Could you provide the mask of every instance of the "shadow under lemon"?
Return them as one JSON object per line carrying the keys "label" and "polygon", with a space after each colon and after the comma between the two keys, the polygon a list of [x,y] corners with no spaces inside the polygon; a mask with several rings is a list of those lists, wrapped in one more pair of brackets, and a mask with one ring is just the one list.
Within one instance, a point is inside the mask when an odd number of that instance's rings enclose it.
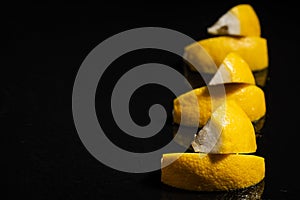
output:
{"label": "shadow under lemon", "polygon": [[175,200],[184,199],[195,200],[193,199],[210,200],[220,199],[225,200],[237,199],[250,200],[254,200],[261,199],[264,191],[265,183],[263,179],[261,182],[257,183],[258,184],[243,189],[239,189],[230,191],[206,192],[196,192],[188,191],[171,187],[162,183],[161,197],[160,199],[162,200],[173,199]]}

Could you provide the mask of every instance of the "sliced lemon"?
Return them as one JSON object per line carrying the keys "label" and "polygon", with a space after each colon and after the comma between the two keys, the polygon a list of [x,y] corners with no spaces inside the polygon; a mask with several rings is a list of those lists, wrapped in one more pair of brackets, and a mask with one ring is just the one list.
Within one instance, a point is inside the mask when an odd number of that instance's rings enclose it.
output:
{"label": "sliced lemon", "polygon": [[218,19],[218,20],[215,24],[208,28],[208,32],[211,34],[216,35],[224,35],[247,36],[260,36],[261,34],[261,29],[259,19],[255,11],[251,5],[247,4],[241,4],[233,7]]}
{"label": "sliced lemon", "polygon": [[264,158],[258,156],[252,155],[224,154],[211,154],[189,153],[171,153],[169,154],[164,154],[162,158],[161,181],[170,186],[182,189],[194,191],[225,191],[245,188],[257,184],[263,180],[265,176],[265,165]]}
{"label": "sliced lemon", "polygon": [[[176,98],[173,102],[173,120],[175,123],[187,126],[192,126],[198,122],[199,122],[199,128],[205,125],[211,116],[212,110],[212,105],[220,105],[224,100],[223,94],[219,96],[215,95],[212,103],[212,97],[209,92],[209,90],[213,91],[220,91],[224,86],[225,88],[226,100],[234,100],[244,111],[252,122],[257,120],[264,116],[266,112],[265,97],[264,93],[262,89],[255,85],[250,84],[234,83],[229,83],[224,85],[206,86],[201,87],[188,92],[183,94]],[[195,108],[195,102],[191,102],[191,96],[197,95],[199,108]],[[195,112],[195,109],[199,109],[200,116],[196,115],[199,112]],[[184,120],[181,120],[182,114],[184,114]]]}
{"label": "sliced lemon", "polygon": [[255,152],[257,148],[256,141],[255,131],[253,125],[248,117],[239,105],[232,100],[228,100],[221,104],[212,114],[209,120],[205,126],[201,129],[195,139],[192,143],[192,146],[195,152],[210,153],[220,154],[235,153],[251,153]]}
{"label": "sliced lemon", "polygon": [[255,84],[255,79],[253,74],[249,66],[245,60],[241,58],[238,54],[234,53],[229,53],[225,58],[222,63],[219,67],[217,72],[213,77],[209,83],[209,85],[213,85],[227,83],[233,82],[237,83],[239,82],[244,83]]}
{"label": "sliced lemon", "polygon": [[[211,56],[216,65],[216,66],[220,66],[227,55],[232,52],[239,54],[248,64],[252,72],[264,69],[268,67],[268,56],[267,41],[265,38],[257,37],[238,37],[220,36],[216,37],[200,40],[200,41],[189,45],[185,48],[184,57],[188,60],[193,60],[194,64],[197,63],[197,68],[200,72],[209,73],[216,73],[216,68],[209,65],[203,64],[203,52],[200,51],[206,51],[207,54]],[[189,64],[191,70],[195,71],[195,68]],[[204,48],[200,49],[198,44],[199,44]]]}

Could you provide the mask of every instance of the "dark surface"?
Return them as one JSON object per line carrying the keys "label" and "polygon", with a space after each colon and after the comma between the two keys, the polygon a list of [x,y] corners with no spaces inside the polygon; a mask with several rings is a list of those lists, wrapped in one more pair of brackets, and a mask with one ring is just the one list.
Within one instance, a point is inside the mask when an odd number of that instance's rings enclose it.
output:
{"label": "dark surface", "polygon": [[[131,174],[117,171],[105,166],[88,153],[78,137],[72,118],[72,89],[76,74],[83,60],[94,47],[107,38],[122,31],[132,28],[148,26],[164,27],[179,31],[197,40],[208,37],[205,29],[236,3],[222,1],[199,5],[188,2],[168,4],[146,2],[130,5],[123,3],[106,5],[78,4],[34,4],[13,6],[5,17],[8,22],[8,65],[1,66],[1,82],[0,115],[3,126],[3,135],[9,135],[8,143],[16,147],[8,155],[9,176],[5,182],[11,190],[11,195],[17,194],[26,197],[40,199],[124,199],[128,197],[146,199],[226,199],[226,195],[189,192],[174,190],[160,184],[160,171],[142,174]],[[266,162],[266,176],[264,183],[263,199],[296,199],[299,194],[299,143],[298,139],[299,129],[299,114],[297,94],[299,90],[299,78],[296,70],[299,64],[298,46],[299,42],[298,11],[296,6],[284,3],[266,2],[262,3],[252,3],[260,19],[262,28],[262,36],[267,38],[270,57],[269,78],[265,87],[267,110],[266,121],[261,132],[263,137],[259,139],[258,153],[264,157]],[[108,98],[112,88],[110,84],[116,81],[128,67],[155,60],[163,62],[180,71],[182,70],[175,57],[166,55],[164,59],[160,56],[160,52],[136,52],[138,56],[125,58],[122,62],[126,66],[117,71],[112,70],[115,78],[104,78],[103,89],[96,104],[97,111],[102,112],[101,107],[109,107]],[[122,134],[111,120],[111,115],[108,111],[102,122],[113,135],[111,139],[121,146],[137,152],[150,150],[164,144],[132,141],[125,136],[121,136],[124,140],[118,140],[118,134]],[[149,96],[150,100],[145,102],[146,107],[153,103],[162,103],[170,112],[173,95],[164,88],[150,86],[140,89],[134,96],[136,102],[147,99],[147,95],[155,93]],[[137,102],[138,110],[133,107],[131,111],[134,119],[140,124],[147,123],[147,109]],[[170,125],[165,126],[166,135],[160,134],[159,141],[167,142],[171,137]]]}

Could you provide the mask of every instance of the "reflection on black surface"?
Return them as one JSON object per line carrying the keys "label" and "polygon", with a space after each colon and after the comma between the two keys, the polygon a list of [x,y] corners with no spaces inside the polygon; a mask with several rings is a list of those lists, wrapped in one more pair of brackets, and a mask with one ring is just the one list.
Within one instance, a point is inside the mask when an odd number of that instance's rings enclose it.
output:
{"label": "reflection on black surface", "polygon": [[252,122],[253,126],[255,130],[256,136],[261,136],[262,134],[262,130],[264,126],[266,120],[266,116],[263,116],[263,117],[256,121]]}
{"label": "reflection on black surface", "polygon": [[255,79],[256,85],[258,85],[260,87],[265,87],[267,81],[269,69],[267,68],[259,71],[257,71],[253,72],[253,74]]}
{"label": "reflection on black surface", "polygon": [[195,199],[200,200],[198,199],[205,200],[234,200],[238,199],[249,200],[257,200],[262,199],[262,195],[264,190],[265,183],[263,179],[261,182],[253,186],[248,187],[248,188],[231,191],[225,192],[195,192],[187,191],[175,188],[162,184],[161,196],[161,200],[165,200],[172,199],[176,200],[179,199],[186,199],[193,200]]}

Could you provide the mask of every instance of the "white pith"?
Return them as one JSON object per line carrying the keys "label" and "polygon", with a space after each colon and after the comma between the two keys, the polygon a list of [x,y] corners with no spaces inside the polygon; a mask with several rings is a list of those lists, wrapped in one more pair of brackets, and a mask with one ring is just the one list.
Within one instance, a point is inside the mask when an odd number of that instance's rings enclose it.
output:
{"label": "white pith", "polygon": [[[235,35],[239,35],[240,33],[240,22],[238,18],[233,14],[230,12],[228,12],[221,16],[215,24],[208,28],[208,33],[213,34],[222,34]],[[225,30],[224,27],[227,27]]]}
{"label": "white pith", "polygon": [[218,70],[213,77],[209,83],[209,85],[213,85],[220,84],[224,83],[231,82],[231,77],[229,72],[226,68],[224,64],[221,64]]}

